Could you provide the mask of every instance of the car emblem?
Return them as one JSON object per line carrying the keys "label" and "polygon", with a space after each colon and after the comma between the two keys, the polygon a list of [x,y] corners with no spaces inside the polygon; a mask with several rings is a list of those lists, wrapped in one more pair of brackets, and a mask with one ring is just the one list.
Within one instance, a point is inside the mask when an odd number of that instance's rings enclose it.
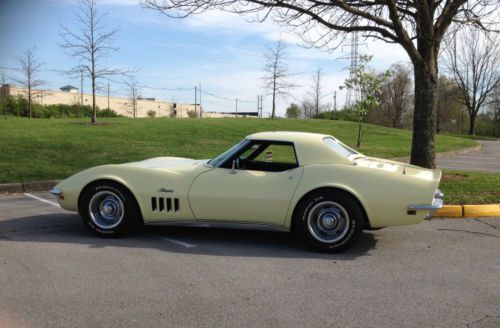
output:
{"label": "car emblem", "polygon": [[158,192],[172,193],[175,191],[172,189],[160,188],[159,187]]}

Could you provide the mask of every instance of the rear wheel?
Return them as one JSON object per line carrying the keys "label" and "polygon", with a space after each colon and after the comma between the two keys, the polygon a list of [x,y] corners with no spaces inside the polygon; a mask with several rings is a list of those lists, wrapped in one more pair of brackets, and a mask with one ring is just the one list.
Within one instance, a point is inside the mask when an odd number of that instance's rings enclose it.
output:
{"label": "rear wheel", "polygon": [[140,213],[138,205],[134,197],[129,190],[119,184],[112,181],[99,181],[87,187],[82,193],[79,203],[79,211],[82,219],[85,225],[100,236],[119,236],[131,232],[137,227],[140,222]]}
{"label": "rear wheel", "polygon": [[340,252],[349,248],[359,236],[363,229],[364,221],[363,211],[353,197],[345,193],[331,190],[318,190],[308,195],[302,200],[298,206],[295,219],[297,231],[301,238],[311,246],[319,251]]}

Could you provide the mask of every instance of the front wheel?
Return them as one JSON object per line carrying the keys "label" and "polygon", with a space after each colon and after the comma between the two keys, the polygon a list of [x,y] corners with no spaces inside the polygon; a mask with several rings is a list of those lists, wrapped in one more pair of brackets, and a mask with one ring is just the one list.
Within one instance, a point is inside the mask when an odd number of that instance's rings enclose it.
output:
{"label": "front wheel", "polygon": [[140,212],[136,200],[129,190],[117,183],[110,181],[101,181],[88,186],[82,193],[79,203],[79,211],[82,219],[85,225],[100,236],[119,236],[133,231],[138,225],[140,221]]}
{"label": "front wheel", "polygon": [[304,241],[314,248],[321,251],[336,252],[340,252],[346,250],[352,245],[362,232],[364,224],[364,216],[361,208],[353,197],[341,192],[328,190],[314,192],[310,194],[303,199],[298,206],[296,214],[296,227],[298,233]]}

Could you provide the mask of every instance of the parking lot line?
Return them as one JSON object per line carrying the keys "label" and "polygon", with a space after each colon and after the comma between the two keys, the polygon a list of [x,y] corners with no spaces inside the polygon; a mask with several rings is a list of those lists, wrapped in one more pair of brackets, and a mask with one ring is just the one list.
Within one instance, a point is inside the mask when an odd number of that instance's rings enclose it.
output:
{"label": "parking lot line", "polygon": [[40,197],[33,195],[29,193],[24,193],[25,196],[32,198],[41,202],[43,202],[60,208],[60,205],[57,203]]}
{"label": "parking lot line", "polygon": [[162,237],[156,236],[163,240],[176,244],[180,245],[186,248],[193,248],[198,246],[193,244],[188,243],[173,239],[164,237]]}

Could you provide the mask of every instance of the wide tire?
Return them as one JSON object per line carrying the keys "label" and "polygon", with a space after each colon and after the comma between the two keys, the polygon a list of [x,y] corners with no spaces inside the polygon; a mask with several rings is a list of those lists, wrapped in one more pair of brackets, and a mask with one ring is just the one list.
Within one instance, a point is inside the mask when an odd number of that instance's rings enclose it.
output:
{"label": "wide tire", "polygon": [[295,216],[295,225],[296,231],[305,242],[316,250],[335,253],[344,251],[350,247],[356,240],[363,230],[365,221],[363,211],[356,200],[348,194],[342,192],[331,190],[319,190],[308,194],[299,204]]}
{"label": "wide tire", "polygon": [[100,181],[87,186],[82,193],[79,202],[79,213],[85,225],[91,230],[101,237],[115,237],[124,235],[133,231],[137,228],[141,221],[141,214],[136,199],[128,189],[119,184],[112,181]]}

